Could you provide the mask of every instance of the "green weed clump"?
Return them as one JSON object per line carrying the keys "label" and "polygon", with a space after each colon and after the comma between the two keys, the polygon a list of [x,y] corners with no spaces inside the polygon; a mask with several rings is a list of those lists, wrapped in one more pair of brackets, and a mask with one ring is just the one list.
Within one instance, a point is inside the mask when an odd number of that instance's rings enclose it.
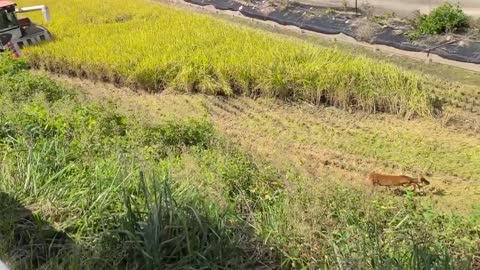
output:
{"label": "green weed clump", "polygon": [[469,18],[463,11],[459,4],[453,5],[446,1],[443,5],[438,7],[431,11],[431,13],[427,15],[420,15],[417,19],[415,27],[416,27],[415,33],[418,35],[425,34],[435,34],[452,33],[459,29],[463,28],[468,27]]}
{"label": "green weed clump", "polygon": [[[223,268],[246,268],[253,263],[248,261],[245,252],[249,248],[240,237],[241,232],[248,234],[247,227],[241,225],[235,213],[227,211],[223,211],[214,205],[205,203],[201,195],[191,189],[173,189],[168,174],[163,174],[163,179],[156,179],[147,181],[141,173],[139,188],[125,195],[126,214],[121,223],[121,229],[117,236],[121,245],[126,249],[125,265],[130,269],[169,269],[206,268],[212,269]],[[177,195],[182,191],[184,195]],[[124,243],[130,243],[126,247]]]}
{"label": "green weed clump", "polygon": [[6,52],[2,52],[1,54],[0,52],[0,75],[11,74],[13,74],[28,67],[28,62],[24,59],[15,59],[10,56],[10,53]]}
{"label": "green weed clump", "polygon": [[261,162],[233,146],[217,134],[207,119],[180,119],[176,123],[167,118],[154,125],[146,125],[131,114],[119,113],[114,106],[98,104],[44,77],[17,69],[0,76],[0,257],[17,269],[253,269],[263,267],[274,269],[336,268],[349,269],[470,269],[479,243],[478,217],[470,219],[440,214],[411,194],[400,198],[384,195],[366,195],[364,191],[325,180],[322,185],[293,171],[284,171]]}
{"label": "green weed clump", "polygon": [[[47,26],[56,37],[55,41],[39,46],[26,48],[26,54],[32,66],[61,73],[156,91],[171,89],[178,91],[232,96],[236,95],[276,97],[287,100],[301,100],[317,104],[324,103],[338,107],[373,112],[387,112],[397,114],[430,115],[433,105],[429,95],[430,89],[422,77],[389,64],[350,54],[336,49],[314,46],[298,39],[288,38],[239,26],[203,15],[194,14],[141,0],[123,2],[98,0],[86,2],[78,0],[67,2],[48,0],[43,3],[49,6],[56,20]],[[30,0],[22,0],[19,5],[35,4]]]}

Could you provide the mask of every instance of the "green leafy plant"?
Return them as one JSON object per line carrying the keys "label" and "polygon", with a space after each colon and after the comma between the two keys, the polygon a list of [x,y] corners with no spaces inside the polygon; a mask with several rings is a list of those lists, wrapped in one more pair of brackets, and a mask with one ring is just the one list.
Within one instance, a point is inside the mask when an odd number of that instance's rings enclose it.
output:
{"label": "green leafy plant", "polygon": [[459,4],[453,5],[447,2],[446,1],[443,5],[436,8],[428,15],[419,15],[414,23],[416,29],[415,32],[417,35],[426,34],[440,34],[444,33],[453,32],[461,28],[468,27],[468,18],[461,8]]}
{"label": "green leafy plant", "polygon": [[325,14],[330,15],[335,15],[337,13],[334,9],[330,8],[328,8],[325,10]]}
{"label": "green leafy plant", "polygon": [[0,75],[9,74],[14,74],[21,70],[27,69],[28,67],[28,62],[24,59],[23,58],[19,59],[15,59],[11,57],[9,52],[2,52],[4,53],[0,53]]}

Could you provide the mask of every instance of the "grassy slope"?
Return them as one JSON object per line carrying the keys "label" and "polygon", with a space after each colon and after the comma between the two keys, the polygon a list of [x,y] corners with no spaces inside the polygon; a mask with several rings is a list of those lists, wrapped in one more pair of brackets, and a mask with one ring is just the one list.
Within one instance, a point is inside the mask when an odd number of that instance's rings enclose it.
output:
{"label": "grassy slope", "polygon": [[[58,85],[43,77],[22,72],[12,75],[0,75],[0,179],[0,248],[2,257],[21,268],[32,269],[40,265],[46,269],[108,269],[117,268],[168,269],[209,267],[213,269],[227,265],[245,266],[260,263],[271,263],[268,256],[259,257],[255,250],[263,247],[255,244],[255,235],[248,239],[248,229],[226,205],[221,209],[196,188],[183,181],[191,178],[174,180],[176,174],[182,171],[184,155],[198,161],[223,157],[228,160],[231,156],[228,149],[214,146],[215,136],[211,125],[202,118],[173,122],[165,120],[161,125],[148,126],[136,121],[133,117],[116,112],[114,105],[104,106],[86,101],[72,91]],[[246,162],[246,169],[252,176],[261,175],[258,169]],[[209,174],[220,183],[221,174]],[[238,159],[247,158],[238,153]],[[154,234],[156,229],[162,234]],[[228,195],[219,192],[218,196]]]}
{"label": "grassy slope", "polygon": [[[432,111],[431,88],[420,76],[401,70],[395,66],[329,48],[314,46],[306,42],[241,27],[205,16],[177,10],[158,4],[137,0],[124,3],[109,1],[91,1],[87,4],[83,1],[46,1],[52,11],[53,22],[47,26],[56,36],[57,41],[26,50],[30,61],[36,66],[41,66],[53,71],[109,81],[130,86],[138,86],[152,90],[172,89],[223,95],[244,94],[250,96],[262,95],[290,99],[302,99],[314,103],[327,102],[340,107],[353,106],[360,110],[427,115]],[[33,1],[23,0],[20,5],[30,5]]]}
{"label": "grassy slope", "polygon": [[[380,194],[368,196],[362,190],[326,181],[321,185],[294,169],[284,170],[252,158],[217,134],[209,123],[209,116],[195,106],[209,108],[205,101],[179,96],[166,97],[164,101],[185,106],[161,106],[129,100],[125,103],[109,99],[90,100],[41,76],[20,72],[0,77],[0,151],[2,159],[0,168],[1,238],[0,253],[2,257],[31,268],[38,265],[46,269],[107,269],[118,268],[175,269],[193,267],[248,269],[261,265],[289,268],[307,265],[314,267],[390,268],[395,267],[460,267],[470,256],[478,238],[475,221],[442,215],[411,196],[397,198]],[[156,117],[147,121],[140,120],[154,110]],[[134,110],[143,107],[141,115]]]}
{"label": "grassy slope", "polygon": [[[66,230],[70,239],[64,255],[49,259],[50,268],[123,268],[127,260],[133,264],[176,269],[186,266],[214,268],[227,265],[234,268],[265,264],[272,266],[297,267],[303,264],[317,267],[389,268],[401,266],[412,270],[415,267],[448,268],[442,251],[448,249],[455,265],[463,254],[472,255],[472,249],[478,246],[478,216],[471,209],[480,188],[475,179],[478,175],[478,135],[462,127],[456,131],[429,120],[410,122],[384,116],[361,117],[335,110],[318,110],[308,106],[287,106],[270,100],[254,102],[248,99],[227,100],[215,98],[168,95],[156,98],[104,91],[99,86],[85,85],[94,102],[82,98],[60,88],[59,102],[44,96],[55,88],[45,81],[26,77],[7,79],[18,87],[2,92],[2,130],[21,129],[21,139],[2,149],[2,179],[10,179],[1,183],[0,204],[12,206],[12,198],[35,212],[37,222],[52,226],[54,230]],[[460,208],[471,215],[468,219],[445,216],[427,206],[431,200],[375,194],[372,198],[335,180],[359,181],[367,170],[413,173],[414,171],[430,171],[435,187],[446,192],[445,196],[432,196],[448,210]],[[173,220],[173,224],[165,223],[167,227],[150,222],[137,211],[150,212],[149,218],[155,218],[152,209],[143,204],[150,193],[163,194],[152,187],[148,193],[141,189],[142,178],[138,171],[147,171],[147,182],[152,183],[152,178],[170,178],[173,195],[180,205],[173,218],[160,216],[160,220]],[[147,234],[152,227],[170,233],[146,244],[144,238],[128,238],[133,236],[117,235],[117,228]],[[198,125],[184,118],[201,119],[201,124],[212,120],[229,142],[240,145],[241,151],[229,143],[212,143],[208,125]],[[163,250],[157,244],[170,238],[181,249],[168,259],[156,251]],[[32,243],[15,244],[9,233],[0,249],[10,259],[16,257],[6,253],[5,247],[28,250]],[[207,135],[188,148],[168,135],[183,130],[187,142],[198,135]],[[78,135],[73,138],[44,135],[59,128]],[[0,238],[14,226],[9,221],[0,223]],[[120,250],[125,240],[134,240],[141,244]],[[17,217],[10,206],[0,213],[5,217]],[[138,208],[121,202],[128,198],[141,202]],[[133,225],[140,220],[147,221],[146,231]],[[241,254],[233,258],[219,252],[221,249]],[[166,206],[172,193],[167,191],[160,201]],[[212,231],[228,241],[212,241]],[[177,226],[189,229],[171,232],[167,225]],[[185,246],[185,236],[194,239],[192,246]],[[48,136],[39,142],[29,136]],[[44,246],[31,253],[45,254]],[[146,255],[156,254],[154,261]],[[245,154],[249,150],[255,159]],[[393,133],[396,144],[391,144]]]}

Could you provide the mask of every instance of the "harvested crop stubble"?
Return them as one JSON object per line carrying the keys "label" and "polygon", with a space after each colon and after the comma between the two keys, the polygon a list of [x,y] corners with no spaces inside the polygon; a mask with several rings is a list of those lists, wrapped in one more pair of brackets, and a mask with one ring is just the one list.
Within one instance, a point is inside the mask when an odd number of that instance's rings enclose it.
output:
{"label": "harvested crop stubble", "polygon": [[[87,2],[79,0],[66,1],[44,0],[52,10],[53,22],[47,26],[56,37],[56,41],[28,49],[27,54],[32,64],[52,71],[87,77],[155,91],[170,89],[181,91],[225,95],[265,96],[308,101],[316,104],[325,103],[344,108],[350,107],[371,112],[379,111],[392,113],[428,115],[433,109],[428,87],[421,76],[404,71],[393,65],[349,54],[335,49],[315,46],[297,39],[284,37],[235,25],[222,20],[178,10],[155,3],[138,0],[127,1],[107,0],[92,0]],[[21,5],[35,4],[33,0],[22,0]]]}

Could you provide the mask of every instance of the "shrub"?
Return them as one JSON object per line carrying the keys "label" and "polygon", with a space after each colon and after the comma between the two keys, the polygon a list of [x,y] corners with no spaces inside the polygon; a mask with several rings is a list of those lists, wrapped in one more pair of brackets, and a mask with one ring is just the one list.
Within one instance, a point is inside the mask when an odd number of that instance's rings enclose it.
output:
{"label": "shrub", "polygon": [[441,6],[436,8],[428,15],[420,15],[416,23],[416,34],[440,34],[450,32],[454,32],[459,29],[468,26],[468,18],[459,5],[453,5],[447,2]]}
{"label": "shrub", "polygon": [[214,138],[214,126],[209,122],[202,119],[187,119],[182,121],[176,120],[167,120],[164,124],[149,128],[147,128],[146,137],[146,141],[151,144],[160,143],[165,146],[173,147],[196,146],[203,148],[208,146]]}
{"label": "shrub", "polygon": [[3,52],[5,53],[0,53],[0,75],[9,74],[13,74],[17,73],[21,70],[27,69],[28,67],[28,62],[24,59],[15,59],[11,57],[9,52]]}

